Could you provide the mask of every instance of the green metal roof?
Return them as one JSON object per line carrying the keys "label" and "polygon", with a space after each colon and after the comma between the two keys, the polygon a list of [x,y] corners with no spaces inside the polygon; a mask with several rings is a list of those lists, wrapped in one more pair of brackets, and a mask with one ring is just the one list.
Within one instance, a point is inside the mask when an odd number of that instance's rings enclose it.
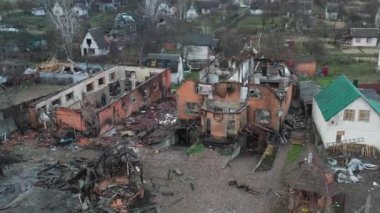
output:
{"label": "green metal roof", "polygon": [[323,90],[314,97],[318,105],[325,120],[326,121],[330,120],[331,118],[359,97],[362,97],[376,112],[380,114],[380,103],[374,100],[366,98],[352,83],[345,75],[339,77],[325,89]]}

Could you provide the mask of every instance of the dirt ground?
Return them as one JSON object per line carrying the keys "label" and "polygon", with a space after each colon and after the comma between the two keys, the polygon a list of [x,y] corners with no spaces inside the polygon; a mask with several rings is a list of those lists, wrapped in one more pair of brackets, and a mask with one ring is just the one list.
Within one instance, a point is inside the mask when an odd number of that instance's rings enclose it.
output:
{"label": "dirt ground", "polygon": [[[159,204],[164,212],[200,212],[235,212],[239,213],[266,212],[270,212],[270,207],[281,201],[272,192],[268,192],[270,187],[278,192],[283,189],[279,183],[282,166],[285,160],[287,147],[281,147],[278,153],[274,168],[271,171],[251,173],[252,169],[256,166],[260,156],[247,155],[243,155],[234,160],[226,168],[222,168],[227,157],[221,155],[215,150],[207,149],[201,153],[186,156],[184,147],[173,147],[158,153],[153,153],[152,150],[144,148],[137,150],[144,166],[144,174],[146,181],[145,186],[151,193],[152,201]],[[228,184],[231,180],[235,180],[240,184],[245,184],[256,191],[260,192],[260,195],[254,195]],[[169,170],[173,170],[177,168],[184,172],[180,177],[172,172],[169,179],[168,177]],[[191,183],[195,187],[192,191]]]}

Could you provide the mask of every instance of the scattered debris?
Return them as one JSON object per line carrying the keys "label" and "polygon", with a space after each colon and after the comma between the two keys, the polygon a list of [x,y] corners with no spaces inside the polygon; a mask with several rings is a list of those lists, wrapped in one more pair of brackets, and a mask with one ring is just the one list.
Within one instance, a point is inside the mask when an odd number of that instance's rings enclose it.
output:
{"label": "scattered debris", "polygon": [[238,184],[236,180],[231,180],[233,181],[229,181],[228,185],[231,186],[235,186],[239,189],[243,189],[246,192],[250,193],[254,195],[258,195],[261,193],[257,191],[252,189],[248,186],[244,184]]}
{"label": "scattered debris", "polygon": [[354,158],[351,159],[346,165],[347,166],[341,166],[339,165],[337,160],[330,158],[329,160],[328,158],[329,167],[333,169],[336,173],[335,173],[337,181],[337,182],[342,183],[355,183],[359,182],[361,177],[359,174],[359,172],[365,169],[368,170],[375,170],[379,168],[379,166],[377,165],[367,163],[363,163],[360,159]]}
{"label": "scattered debris", "polygon": [[139,199],[143,198],[144,194],[144,190],[142,186],[142,168],[137,156],[132,149],[126,148],[126,144],[119,144],[105,150],[99,157],[92,161],[86,161],[83,159],[76,159],[69,165],[63,164],[59,162],[55,162],[51,164],[47,164],[38,172],[39,186],[51,189],[64,190],[68,190],[75,194],[80,193],[79,199],[83,210],[91,208],[111,208],[116,211],[125,211]]}

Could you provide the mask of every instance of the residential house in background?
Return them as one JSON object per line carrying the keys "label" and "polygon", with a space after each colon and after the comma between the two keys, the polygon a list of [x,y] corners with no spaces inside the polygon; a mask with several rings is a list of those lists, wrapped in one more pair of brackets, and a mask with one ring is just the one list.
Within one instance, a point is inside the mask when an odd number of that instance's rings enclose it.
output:
{"label": "residential house in background", "polygon": [[354,86],[354,85],[346,76],[342,75],[326,88],[315,96],[313,102],[313,119],[321,141],[326,148],[335,144],[344,143],[351,143],[360,142],[360,144],[370,145],[380,149],[380,130],[380,102],[371,98],[366,96],[362,91]]}
{"label": "residential house in background", "polygon": [[204,67],[209,65],[211,61],[215,58],[214,51],[220,41],[218,39],[214,39],[211,35],[207,35],[198,33],[192,33],[187,35],[183,41],[183,55],[187,66],[194,70],[200,70]]}
{"label": "residential house in background", "polygon": [[379,33],[379,29],[377,28],[351,28],[348,34],[345,38],[345,46],[352,47],[377,47]]}
{"label": "residential house in background", "polygon": [[57,16],[58,17],[63,16],[64,14],[64,12],[62,7],[57,1],[54,5],[54,8],[53,6],[52,11],[53,15]]}
{"label": "residential house in background", "polygon": [[88,15],[88,8],[85,4],[81,3],[77,3],[72,9],[74,14],[79,17],[87,17]]}
{"label": "residential house in background", "polygon": [[195,3],[196,8],[199,10],[200,14],[209,14],[214,10],[218,8],[220,4],[218,0],[197,0]]}
{"label": "residential house in background", "polygon": [[126,43],[127,42],[131,42],[135,40],[137,36],[136,22],[134,18],[130,15],[127,13],[120,13],[115,16],[112,28],[110,32],[110,34],[113,38],[113,40],[117,42],[121,45]]}
{"label": "residential house in background", "polygon": [[302,76],[308,76],[313,77],[311,76],[316,76],[317,62],[315,57],[313,56],[302,56],[304,57],[299,57],[295,59],[294,64],[294,70],[297,75]]}
{"label": "residential house in background", "polygon": [[107,55],[109,52],[109,46],[107,42],[106,43],[105,32],[100,27],[96,27],[88,30],[80,46],[82,56],[96,56]]}
{"label": "residential house in background", "polygon": [[171,72],[171,82],[174,84],[178,85],[182,81],[184,77],[184,73],[183,60],[180,54],[155,53],[149,53],[145,62],[145,65],[149,67],[168,68],[170,68]]}
{"label": "residential house in background", "polygon": [[326,3],[325,16],[326,19],[331,20],[336,20],[338,19],[339,5],[338,3]]}
{"label": "residential house in background", "polygon": [[189,11],[188,9],[185,16],[186,21],[191,22],[196,19],[199,15],[194,6],[194,4],[191,4],[190,9],[189,7]]}
{"label": "residential house in background", "polygon": [[45,16],[46,14],[45,9],[41,7],[37,8],[33,8],[31,12],[33,15],[38,16]]}
{"label": "residential house in background", "polygon": [[122,0],[99,0],[96,5],[98,11],[104,12],[107,11],[114,11],[122,5],[126,3],[128,1]]}

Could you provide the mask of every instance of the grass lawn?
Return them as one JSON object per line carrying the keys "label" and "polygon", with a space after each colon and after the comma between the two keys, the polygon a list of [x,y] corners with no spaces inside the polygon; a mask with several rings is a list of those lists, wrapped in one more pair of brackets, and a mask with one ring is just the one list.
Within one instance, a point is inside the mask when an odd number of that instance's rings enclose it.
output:
{"label": "grass lawn", "polygon": [[185,77],[185,79],[198,80],[199,78],[199,72],[197,71],[193,71],[189,72],[185,73],[184,79]]}
{"label": "grass lawn", "polygon": [[20,13],[18,14],[14,14],[3,17],[3,23],[9,24],[13,26],[18,27],[24,28],[28,30],[35,30],[42,31],[46,32],[49,28],[49,25],[48,18],[44,16],[38,16],[23,14],[24,13]]}
{"label": "grass lawn", "polygon": [[293,144],[289,150],[287,154],[286,160],[287,162],[291,162],[297,159],[304,149],[304,146],[302,145]]}
{"label": "grass lawn", "polygon": [[95,15],[91,16],[90,23],[91,27],[97,27],[99,26],[103,28],[103,29],[107,29],[111,27],[116,14],[116,13],[109,12],[105,12],[103,13],[99,13]]}
{"label": "grass lawn", "polygon": [[353,54],[347,54],[340,52],[336,50],[331,50],[328,55],[321,60],[316,70],[320,70],[322,66],[326,65],[329,69],[329,76],[325,77],[315,77],[314,81],[315,80],[323,87],[328,86],[334,79],[343,74],[345,74],[349,79],[353,80],[355,79],[359,81],[359,83],[368,82],[380,82],[380,74],[375,72],[377,64],[366,61],[355,60]]}
{"label": "grass lawn", "polygon": [[334,79],[343,74],[345,74],[348,78],[352,80],[356,79],[360,82],[380,82],[380,74],[375,72],[376,67],[377,65],[373,63],[365,62],[357,62],[353,61],[353,62],[346,64],[347,63],[342,63],[338,64],[338,63],[329,64],[327,65],[329,69],[329,76],[325,77],[317,77],[316,79],[322,87],[325,87],[329,85]]}

